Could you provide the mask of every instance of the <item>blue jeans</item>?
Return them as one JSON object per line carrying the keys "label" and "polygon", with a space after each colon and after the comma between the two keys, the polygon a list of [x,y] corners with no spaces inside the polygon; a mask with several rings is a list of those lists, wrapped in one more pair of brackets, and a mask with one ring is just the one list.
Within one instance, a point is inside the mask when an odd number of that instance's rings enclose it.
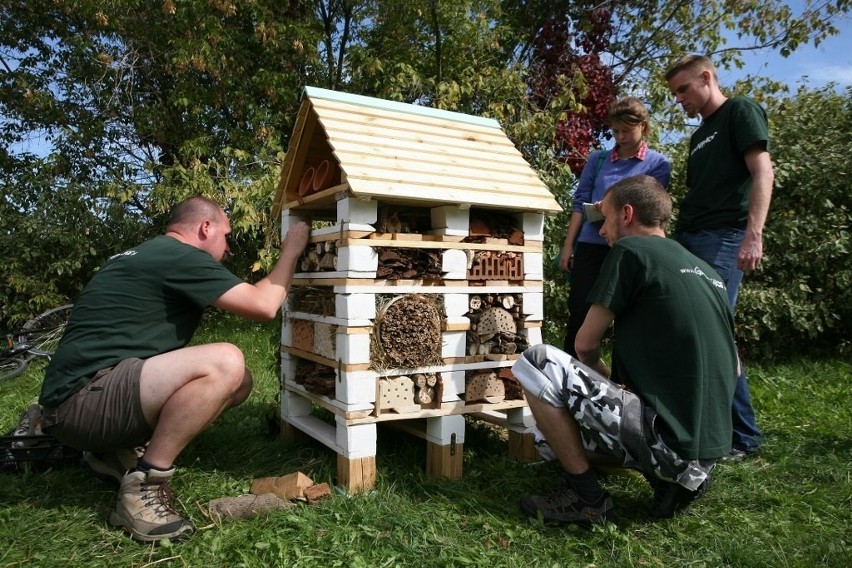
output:
{"label": "blue jeans", "polygon": [[[694,231],[677,231],[673,237],[689,251],[709,264],[716,270],[725,283],[730,304],[733,312],[736,305],[739,286],[743,277],[743,272],[737,268],[737,256],[744,234],[744,230],[731,228],[719,228]],[[733,436],[732,441],[732,448],[749,452],[757,451],[762,441],[762,433],[757,426],[744,366],[735,387],[732,409]]]}

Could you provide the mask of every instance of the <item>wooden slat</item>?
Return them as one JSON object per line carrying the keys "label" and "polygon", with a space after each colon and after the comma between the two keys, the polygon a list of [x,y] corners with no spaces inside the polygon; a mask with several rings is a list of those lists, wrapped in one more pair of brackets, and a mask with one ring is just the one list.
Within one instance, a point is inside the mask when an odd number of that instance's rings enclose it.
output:
{"label": "wooden slat", "polygon": [[317,121],[316,113],[312,110],[310,102],[306,100],[302,102],[293,135],[282,170],[282,174],[278,189],[278,195],[281,199],[275,199],[278,204],[289,197],[298,195],[298,183],[305,166],[305,161],[310,146],[309,142],[312,137]]}
{"label": "wooden slat", "polygon": [[280,349],[282,353],[290,354],[333,368],[339,368],[348,372],[361,371],[367,371],[370,367],[370,363],[356,364],[345,364],[323,357],[319,355],[284,345],[282,345]]}
{"label": "wooden slat", "polygon": [[429,134],[406,129],[404,124],[397,128],[385,128],[365,126],[357,123],[337,121],[338,122],[324,122],[325,131],[331,141],[337,138],[347,139],[351,140],[360,135],[370,139],[384,141],[390,150],[401,144],[418,144],[422,150],[429,147],[444,148],[451,148],[455,151],[463,152],[480,151],[508,156],[520,156],[518,151],[505,135],[500,138],[491,136],[487,137],[481,136],[476,137],[462,133],[449,133],[445,135]]}
{"label": "wooden slat", "polygon": [[518,211],[530,211],[554,213],[562,209],[550,193],[539,195],[513,193],[507,188],[481,189],[467,188],[438,188],[432,185],[412,183],[408,184],[395,183],[384,180],[361,179],[350,177],[348,180],[353,193],[360,197],[372,197],[378,199],[391,195],[396,202],[422,206],[424,202],[460,203],[499,209],[506,209]]}
{"label": "wooden slat", "polygon": [[357,116],[360,121],[367,123],[401,122],[437,130],[448,130],[464,131],[476,134],[488,134],[494,132],[503,133],[495,121],[494,127],[446,118],[415,114],[387,109],[317,98],[312,98],[313,105],[324,116]]}
{"label": "wooden slat", "polygon": [[[472,190],[479,193],[485,193],[486,199],[479,199],[484,203],[488,203],[493,206],[502,203],[494,197],[494,193],[503,193],[512,195],[538,197],[544,192],[530,183],[517,182],[494,174],[489,177],[470,177],[442,175],[438,173],[419,172],[411,169],[398,169],[369,167],[361,164],[347,166],[347,181],[355,194],[358,195],[362,181],[373,182],[383,182],[395,188],[392,194],[396,195],[396,188],[408,186],[421,186],[425,192],[434,189],[439,192],[450,189]],[[440,193],[423,196],[439,203],[444,200]],[[552,194],[545,192],[552,199]]]}
{"label": "wooden slat", "polygon": [[[432,293],[483,293],[486,289],[482,286],[471,285],[468,280],[446,280],[440,281],[418,280],[375,280],[351,278],[324,278],[318,277],[300,278],[298,273],[292,282],[292,286],[319,286],[334,287],[336,293],[392,293],[396,294],[411,293],[427,294]],[[542,289],[542,282],[526,280],[510,284],[500,285],[490,282],[487,291],[493,293],[540,293]]]}
{"label": "wooden slat", "polygon": [[[448,159],[457,154],[452,153],[448,156],[420,153],[420,159],[402,159],[397,152],[387,152],[375,155],[345,152],[336,148],[334,153],[340,162],[347,164],[347,176],[356,175],[359,168],[375,170],[386,172],[391,176],[398,172],[414,175],[440,176],[444,178],[477,180],[486,183],[496,179],[503,183],[508,183],[522,185],[538,191],[547,189],[534,171],[528,167],[522,168],[504,169],[497,159],[492,162],[470,159],[465,163],[457,165],[450,163]],[[354,164],[355,168],[350,167]]]}
{"label": "wooden slat", "polygon": [[[461,148],[457,146],[448,144],[432,143],[427,144],[421,141],[396,139],[392,140],[380,140],[358,132],[335,132],[334,137],[329,139],[329,143],[335,154],[340,159],[337,148],[337,143],[342,143],[340,153],[345,152],[345,147],[361,147],[362,151],[349,154],[355,157],[367,153],[389,157],[396,156],[398,151],[405,152],[410,156],[414,154],[421,154],[426,161],[447,160],[463,155],[464,159],[480,163],[480,168],[499,172],[504,165],[511,164],[516,170],[525,167],[530,169],[527,163],[517,151],[510,151],[496,152],[486,147],[471,145]],[[347,164],[341,161],[341,165],[345,168]]]}
{"label": "wooden slat", "polygon": [[363,246],[390,247],[418,249],[449,249],[472,250],[485,250],[505,252],[541,252],[541,248],[505,244],[465,243],[448,242],[425,240],[416,241],[394,240],[366,239],[345,239],[340,241],[338,246]]}
{"label": "wooden slat", "polygon": [[394,112],[401,112],[411,115],[424,116],[441,119],[446,119],[457,122],[500,129],[500,125],[496,120],[452,111],[434,108],[353,94],[333,91],[309,86],[305,86],[304,95],[315,100],[328,100],[350,105],[361,106]]}
{"label": "wooden slat", "polygon": [[404,420],[422,418],[427,418],[481,412],[487,410],[499,410],[524,407],[528,405],[525,400],[506,400],[496,403],[491,403],[483,402],[479,403],[465,404],[463,401],[458,404],[446,403],[442,403],[442,408],[438,409],[424,409],[416,412],[403,414],[391,413],[384,413],[378,416],[371,416],[363,418],[352,418],[345,421],[347,425],[375,422],[379,423],[396,420]]}
{"label": "wooden slat", "polygon": [[508,160],[501,154],[470,152],[464,153],[450,152],[434,153],[424,152],[422,147],[410,148],[398,145],[392,149],[382,145],[378,141],[364,138],[357,142],[338,137],[333,142],[335,155],[353,159],[357,162],[369,157],[376,156],[401,162],[420,162],[428,164],[439,164],[471,169],[488,169],[490,164],[499,165],[498,171],[501,175],[505,174],[532,175],[537,181],[539,178],[533,169],[521,158]]}

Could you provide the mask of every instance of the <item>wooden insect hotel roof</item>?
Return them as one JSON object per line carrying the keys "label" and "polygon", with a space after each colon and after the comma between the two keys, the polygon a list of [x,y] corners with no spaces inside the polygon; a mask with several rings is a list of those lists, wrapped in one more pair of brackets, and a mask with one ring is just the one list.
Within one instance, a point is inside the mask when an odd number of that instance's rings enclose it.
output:
{"label": "wooden insect hotel roof", "polygon": [[[323,209],[334,201],[334,194],[347,190],[356,197],[413,205],[451,203],[499,209],[553,213],[562,210],[553,196],[495,120],[453,112],[306,86],[282,171],[273,207],[276,216],[285,208]],[[311,195],[300,195],[299,186],[304,172],[326,160],[339,169],[338,185]]]}

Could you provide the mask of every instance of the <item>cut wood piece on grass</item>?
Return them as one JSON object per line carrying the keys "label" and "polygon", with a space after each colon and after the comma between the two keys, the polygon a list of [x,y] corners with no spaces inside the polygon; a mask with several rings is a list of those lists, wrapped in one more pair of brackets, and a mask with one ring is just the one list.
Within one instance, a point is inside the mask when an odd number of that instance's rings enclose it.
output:
{"label": "cut wood piece on grass", "polygon": [[304,489],[313,485],[313,481],[307,476],[300,472],[297,472],[278,477],[273,477],[257,478],[252,481],[250,492],[255,495],[259,495],[267,493],[272,493],[283,499],[288,500],[304,497]]}
{"label": "cut wood piece on grass", "polygon": [[214,520],[237,519],[248,519],[253,518],[263,513],[276,509],[287,508],[296,506],[289,501],[283,499],[272,493],[267,493],[259,495],[251,494],[232,497],[225,497],[211,500],[208,505],[208,514]]}

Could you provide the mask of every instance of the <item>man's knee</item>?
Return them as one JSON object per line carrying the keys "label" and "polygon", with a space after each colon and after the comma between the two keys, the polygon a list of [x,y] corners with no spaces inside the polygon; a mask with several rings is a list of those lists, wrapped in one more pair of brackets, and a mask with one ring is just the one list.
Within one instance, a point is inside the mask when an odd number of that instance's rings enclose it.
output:
{"label": "man's knee", "polygon": [[234,382],[235,388],[240,387],[245,380],[251,381],[251,377],[250,372],[246,378],[246,368],[244,355],[238,347],[229,343],[220,343],[211,345],[215,349],[214,362],[216,372],[225,378]]}
{"label": "man's knee", "polygon": [[253,378],[249,369],[244,366],[244,373],[242,381],[234,395],[233,400],[233,407],[242,404],[249,396],[253,387]]}
{"label": "man's knee", "polygon": [[555,407],[562,407],[566,406],[561,386],[564,368],[562,365],[570,361],[570,357],[562,351],[545,344],[541,344],[529,347],[515,363],[512,368],[513,373],[518,379],[526,394],[528,401],[531,397]]}

